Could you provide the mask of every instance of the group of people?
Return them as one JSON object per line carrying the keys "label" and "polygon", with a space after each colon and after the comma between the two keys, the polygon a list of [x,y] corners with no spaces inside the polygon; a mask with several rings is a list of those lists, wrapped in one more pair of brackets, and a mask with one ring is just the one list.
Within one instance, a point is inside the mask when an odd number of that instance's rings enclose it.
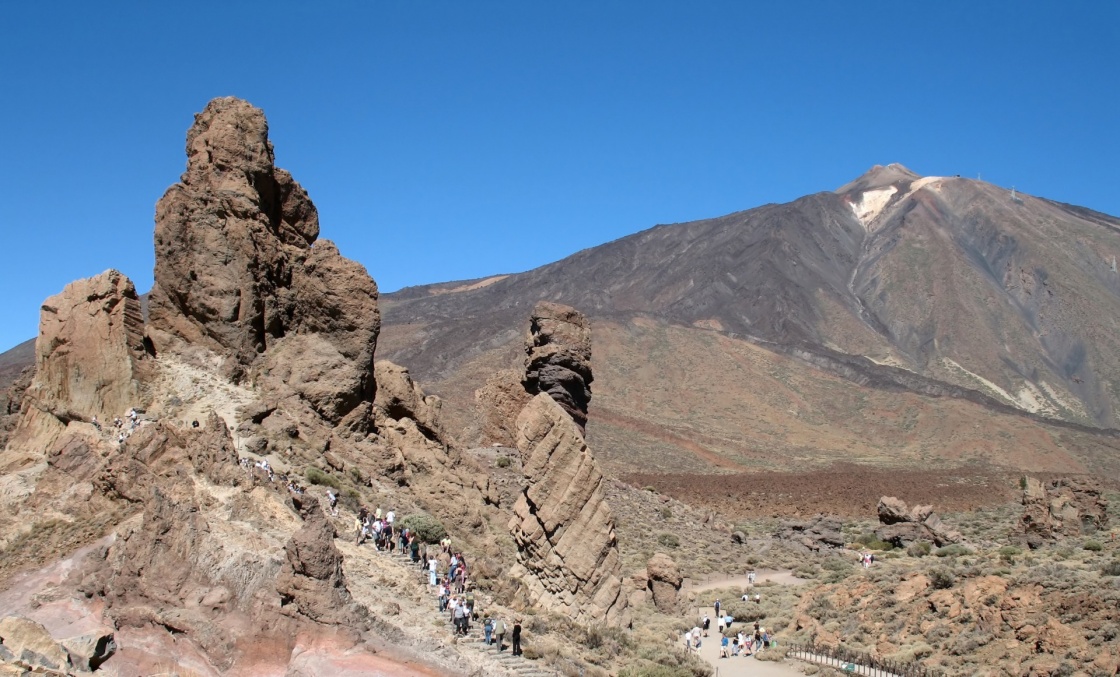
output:
{"label": "group of people", "polygon": [[[114,417],[111,425],[117,432],[117,440],[118,444],[123,444],[126,439],[141,425],[140,412],[133,406],[126,415],[127,423],[120,416]],[[103,426],[95,414],[91,418],[90,422],[99,433],[104,431]]]}
{"label": "group of people", "polygon": [[[483,627],[485,644],[489,646],[496,644],[498,653],[505,651],[504,639],[507,629],[505,621],[499,618],[494,620],[486,616]],[[510,632],[512,645],[512,655],[517,656],[523,655],[521,646],[522,620],[518,617],[515,621]]]}
{"label": "group of people", "polygon": [[[395,511],[391,509],[384,511],[379,506],[372,514],[366,507],[362,505],[356,518],[356,525],[357,533],[356,544],[361,545],[367,540],[372,539],[376,550],[381,551],[394,552],[398,546],[404,553],[417,538],[407,529],[395,530],[396,515]],[[337,496],[328,490],[328,501],[331,505],[331,509],[336,515]]]}

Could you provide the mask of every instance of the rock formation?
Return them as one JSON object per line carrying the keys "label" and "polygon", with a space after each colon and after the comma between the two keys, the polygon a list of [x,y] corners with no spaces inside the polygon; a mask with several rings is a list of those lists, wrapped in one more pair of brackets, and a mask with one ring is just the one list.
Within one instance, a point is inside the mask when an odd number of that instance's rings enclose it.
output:
{"label": "rock formation", "polygon": [[1024,511],[1019,522],[1018,532],[1032,549],[1040,547],[1046,542],[1069,536],[1075,536],[1107,528],[1109,524],[1107,499],[1103,497],[1099,485],[1092,481],[1078,478],[1060,478],[1044,483],[1034,477],[1026,477],[1022,500]]}
{"label": "rock formation", "polygon": [[894,497],[882,497],[876,507],[881,526],[874,532],[879,539],[901,548],[918,541],[925,541],[941,546],[961,541],[961,535],[944,524],[929,505],[910,508],[902,501]]}
{"label": "rock formation", "polygon": [[801,521],[791,520],[782,522],[774,538],[783,541],[795,549],[804,552],[818,552],[824,550],[840,548],[844,547],[844,539],[841,531],[842,523],[840,519],[833,516],[820,515],[811,520]]}
{"label": "rock formation", "polygon": [[662,553],[657,553],[651,557],[647,564],[646,571],[649,589],[652,595],[653,601],[658,611],[667,614],[673,614],[678,613],[680,604],[679,593],[683,580],[682,576],[677,565],[669,556]]}
{"label": "rock formation", "polygon": [[561,406],[542,392],[533,398],[517,418],[517,446],[521,453],[523,469],[527,485],[516,502],[510,528],[518,546],[518,563],[513,573],[527,585],[533,603],[581,622],[606,622],[620,625],[628,623],[620,573],[620,563],[611,511],[605,500],[602,475],[583,438],[582,432]]}
{"label": "rock formation", "polygon": [[262,353],[269,352],[259,371],[267,383],[295,393],[332,424],[340,421],[374,399],[373,357],[379,325],[376,285],[361,265],[341,257],[333,242],[316,240],[319,234],[318,213],[304,190],[283,170],[276,168],[264,113],[242,100],[227,98],[212,100],[187,134],[188,166],[179,183],[169,189],[157,205],[155,282],[150,297],[150,331],[158,351],[173,345],[201,345],[226,358],[225,373],[238,380]]}
{"label": "rock formation", "polygon": [[516,420],[519,413],[532,397],[521,383],[523,372],[513,369],[505,369],[492,374],[483,386],[475,391],[475,405],[478,416],[481,441],[486,445],[496,444],[507,447],[513,447],[516,443]]}
{"label": "rock formation", "polygon": [[525,374],[523,380],[524,389],[531,395],[546,393],[559,404],[577,425],[582,434],[586,426],[588,406],[591,398],[590,385],[592,381],[590,324],[586,317],[571,307],[546,301],[537,302],[532,312],[526,346]]}
{"label": "rock formation", "polygon": [[110,270],[96,276],[71,283],[59,294],[47,299],[42,306],[39,335],[36,342],[36,375],[23,397],[23,418],[13,437],[14,446],[26,446],[33,440],[39,448],[50,444],[71,421],[89,421],[95,416],[104,421],[123,415],[132,407],[143,406],[147,397],[144,384],[150,375],[150,356],[146,350],[140,302],[132,282],[118,271]]}
{"label": "rock formation", "polygon": [[411,419],[425,436],[434,439],[442,438],[443,431],[439,419],[442,403],[438,397],[425,394],[421,388],[411,378],[408,369],[387,361],[378,361],[375,365],[375,372],[378,389],[374,402],[375,420],[392,419],[396,420]]}

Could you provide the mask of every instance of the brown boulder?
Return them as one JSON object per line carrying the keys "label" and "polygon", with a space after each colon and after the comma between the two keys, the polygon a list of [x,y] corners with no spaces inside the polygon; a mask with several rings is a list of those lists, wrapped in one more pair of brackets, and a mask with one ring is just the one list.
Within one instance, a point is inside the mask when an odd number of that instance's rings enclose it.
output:
{"label": "brown boulder", "polygon": [[542,393],[533,398],[518,417],[518,448],[521,453],[526,485],[516,502],[510,528],[518,547],[518,563],[513,572],[528,586],[533,602],[580,622],[606,622],[619,625],[628,624],[613,518],[605,497],[602,474],[584,441],[582,433],[565,411],[553,399]]}
{"label": "brown boulder", "polygon": [[375,419],[386,418],[400,420],[407,418],[412,419],[420,430],[429,438],[435,439],[441,437],[440,412],[443,404],[438,397],[425,394],[418,384],[413,381],[407,368],[382,360],[375,363],[377,391],[374,401]]}
{"label": "brown boulder", "polygon": [[683,580],[677,564],[667,555],[660,552],[651,557],[647,564],[646,570],[649,588],[655,605],[660,612],[668,614],[676,613],[679,609],[680,602],[679,593]]}
{"label": "brown boulder", "polygon": [[312,500],[296,504],[304,518],[303,526],[292,535],[285,546],[286,564],[277,578],[276,585],[283,607],[293,606],[303,616],[322,623],[349,625],[361,621],[361,614],[351,598],[342,569],[342,555],[334,544],[335,530],[322,511],[317,500]]}
{"label": "brown boulder", "polygon": [[530,319],[530,326],[526,344],[524,387],[529,394],[546,393],[559,404],[575,422],[582,434],[586,426],[588,406],[591,398],[590,385],[592,381],[590,324],[585,316],[569,306],[541,300],[535,307]]}
{"label": "brown boulder", "polygon": [[37,674],[52,674],[63,675],[70,674],[72,666],[68,652],[54,640],[44,626],[34,621],[20,617],[11,616],[0,619],[0,649],[6,649],[12,657],[5,662],[24,668]]}
{"label": "brown boulder", "polygon": [[519,413],[532,397],[525,389],[521,382],[522,373],[513,369],[506,369],[493,374],[482,387],[476,390],[474,394],[480,428],[481,442],[486,445],[498,444],[502,446],[513,447],[516,443],[516,421]]}
{"label": "brown boulder", "polygon": [[1109,524],[1107,499],[1103,497],[1099,484],[1091,480],[1076,478],[1060,478],[1044,483],[1032,477],[1027,477],[1023,491],[1022,502],[1024,510],[1019,522],[1018,531],[1030,547],[1036,548],[1048,541],[1107,528]]}
{"label": "brown boulder", "polygon": [[875,532],[878,539],[902,548],[916,541],[927,541],[939,546],[958,542],[962,539],[960,534],[943,523],[930,505],[915,506],[911,509],[901,499],[883,496],[876,507],[881,526]]}
{"label": "brown boulder", "polygon": [[810,520],[791,520],[782,522],[773,537],[782,541],[796,550],[803,552],[816,552],[844,547],[844,539],[841,531],[842,523],[839,517],[820,515]]}

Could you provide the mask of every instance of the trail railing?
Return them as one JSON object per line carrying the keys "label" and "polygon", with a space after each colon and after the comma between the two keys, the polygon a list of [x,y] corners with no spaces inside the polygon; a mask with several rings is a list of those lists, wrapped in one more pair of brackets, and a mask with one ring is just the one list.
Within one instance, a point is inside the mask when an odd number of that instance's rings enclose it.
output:
{"label": "trail railing", "polygon": [[904,663],[876,657],[866,653],[855,651],[842,647],[831,647],[809,643],[805,644],[791,643],[787,645],[787,657],[834,668],[844,672],[867,677],[939,677],[939,673],[930,670],[916,663]]}

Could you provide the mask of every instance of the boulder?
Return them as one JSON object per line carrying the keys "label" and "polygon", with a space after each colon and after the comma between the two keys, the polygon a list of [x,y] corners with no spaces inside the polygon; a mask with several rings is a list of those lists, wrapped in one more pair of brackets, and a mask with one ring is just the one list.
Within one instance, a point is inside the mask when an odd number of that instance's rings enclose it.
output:
{"label": "boulder", "polygon": [[1026,477],[1022,496],[1023,512],[1020,518],[1017,530],[1029,547],[1036,548],[1047,542],[1070,536],[1077,536],[1107,528],[1109,524],[1108,503],[1096,481],[1078,478],[1058,478],[1044,483],[1034,477]]}
{"label": "boulder", "polygon": [[521,382],[523,373],[514,369],[506,369],[491,375],[485,384],[474,392],[476,409],[480,428],[481,443],[487,446],[495,444],[507,447],[516,446],[516,421],[519,413],[532,397],[525,389]]}
{"label": "boulder", "polygon": [[534,397],[519,415],[517,446],[521,454],[525,485],[513,506],[514,514],[509,526],[518,548],[518,563],[513,572],[526,584],[533,602],[582,623],[601,622],[618,625],[628,625],[627,598],[622,593],[620,562],[612,514],[605,498],[602,473],[584,441],[582,433],[563,408],[543,392]]}
{"label": "boulder", "polygon": [[525,373],[522,384],[529,394],[546,393],[563,408],[577,425],[582,435],[586,425],[588,407],[591,397],[590,385],[592,381],[590,324],[586,317],[571,307],[542,300],[535,306],[530,319],[530,326],[526,344]]}
{"label": "boulder", "polygon": [[662,553],[657,553],[651,557],[647,564],[646,569],[648,584],[656,608],[662,613],[671,614],[679,612],[680,602],[679,594],[683,579],[677,565],[669,556]]}
{"label": "boulder", "polygon": [[335,530],[324,514],[316,499],[295,503],[304,519],[302,527],[292,535],[285,547],[286,563],[276,580],[276,590],[280,594],[282,607],[291,607],[304,616],[318,622],[345,625],[361,622],[363,615],[350,596],[342,568],[342,555],[334,544]]}
{"label": "boulder", "polygon": [[817,552],[844,547],[844,539],[841,531],[842,523],[839,517],[820,515],[810,520],[790,520],[781,522],[773,537],[784,542],[796,550],[803,552]]}
{"label": "boulder", "polygon": [[927,541],[939,546],[958,542],[962,539],[960,534],[943,523],[930,505],[909,507],[898,498],[883,496],[876,507],[881,526],[876,531],[876,537],[897,547],[905,547],[914,542]]}
{"label": "boulder", "polygon": [[408,418],[414,420],[417,426],[427,437],[434,439],[441,437],[440,411],[443,403],[438,397],[425,394],[418,384],[413,381],[407,369],[388,361],[382,360],[375,363],[375,371],[378,388],[374,402],[375,420],[382,417],[397,420]]}
{"label": "boulder", "polygon": [[4,661],[25,668],[35,673],[60,674],[68,674],[72,666],[68,653],[51,636],[43,625],[25,618],[9,616],[0,620],[0,646],[13,656]]}

